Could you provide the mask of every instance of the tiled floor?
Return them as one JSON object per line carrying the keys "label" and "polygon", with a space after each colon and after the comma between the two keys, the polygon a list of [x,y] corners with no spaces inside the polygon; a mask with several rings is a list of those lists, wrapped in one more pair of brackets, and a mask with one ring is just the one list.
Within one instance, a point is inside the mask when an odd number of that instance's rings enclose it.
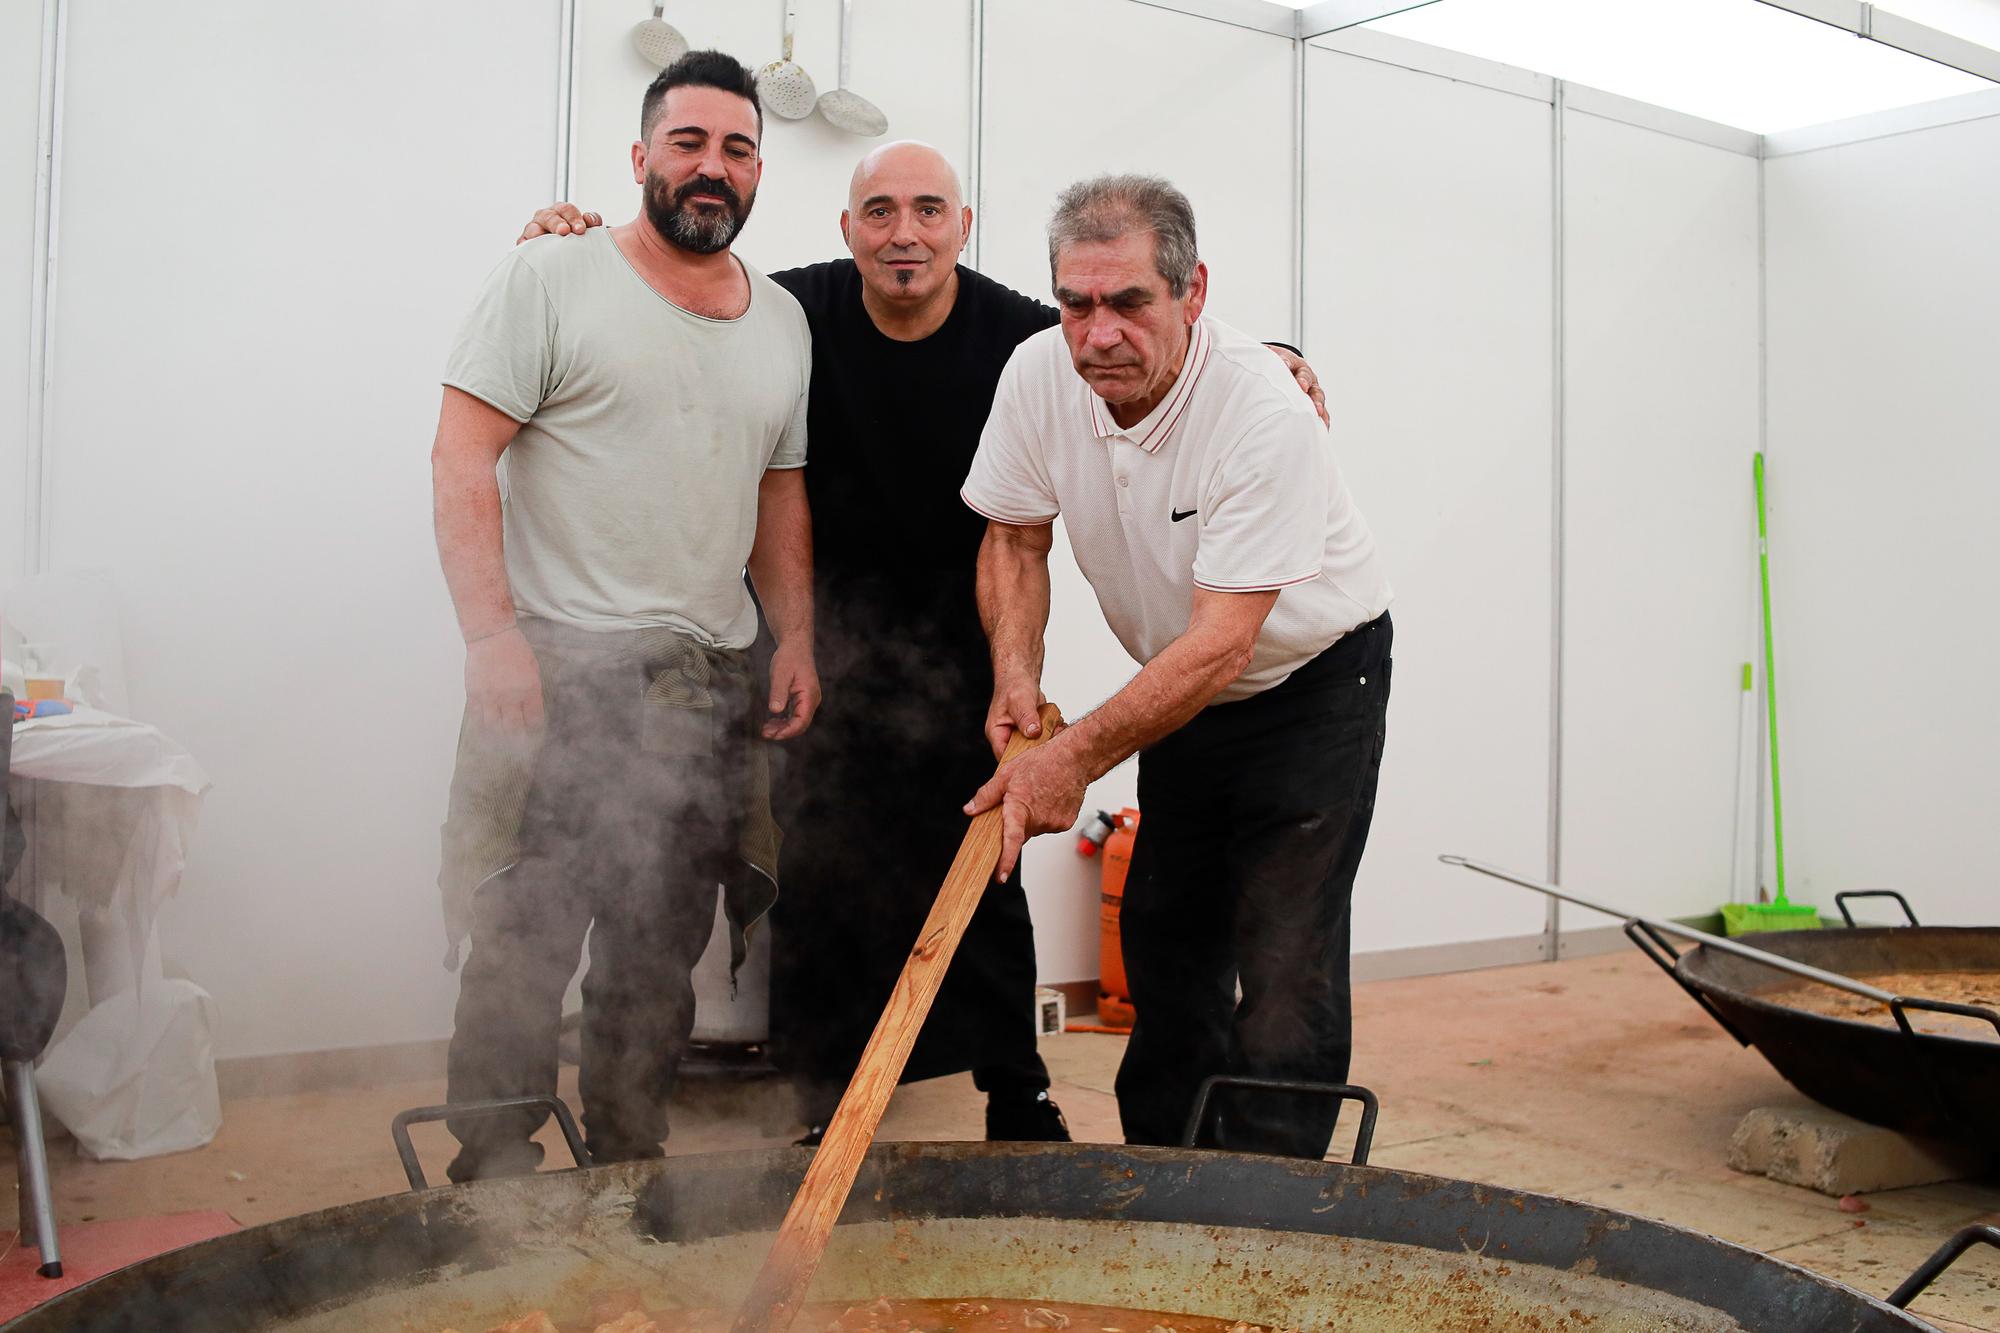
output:
{"label": "tiled floor", "polygon": [[15,1246],[0,1255],[0,1322],[4,1322],[66,1290],[164,1251],[220,1236],[240,1229],[236,1221],[223,1211],[211,1210],[69,1224],[60,1231],[63,1272],[57,1279],[44,1278],[39,1271],[41,1260],[36,1247]]}
{"label": "tiled floor", "polygon": [[[1688,1226],[1782,1256],[1876,1295],[1883,1295],[1956,1229],[1972,1221],[2000,1222],[2000,1183],[1958,1183],[1876,1194],[1864,1215],[1840,1213],[1833,1198],[1728,1171],[1721,1158],[1731,1132],[1746,1110],[1800,1100],[1754,1052],[1740,1049],[1636,953],[1358,986],[1353,1080],[1372,1086],[1383,1102],[1374,1160],[1383,1165],[1564,1195]],[[247,1099],[229,1103],[221,1137],[200,1152],[137,1163],[87,1163],[59,1148],[55,1168],[60,1222],[214,1208],[250,1224],[403,1188],[386,1126],[396,1110],[441,1099],[441,1082],[418,1082],[336,1094]],[[671,1152],[788,1142],[799,1130],[780,1088],[712,1084],[679,1110]],[[1078,1139],[1119,1140],[1112,1084],[1122,1038],[1067,1034],[1043,1042],[1060,1101]],[[983,1132],[981,1098],[964,1075],[900,1089],[882,1128],[885,1139],[971,1138]],[[1947,1330],[2000,1330],[2000,1252],[1982,1248],[1962,1259],[1914,1308]],[[417,1139],[434,1176],[449,1155],[442,1127],[420,1126]]]}

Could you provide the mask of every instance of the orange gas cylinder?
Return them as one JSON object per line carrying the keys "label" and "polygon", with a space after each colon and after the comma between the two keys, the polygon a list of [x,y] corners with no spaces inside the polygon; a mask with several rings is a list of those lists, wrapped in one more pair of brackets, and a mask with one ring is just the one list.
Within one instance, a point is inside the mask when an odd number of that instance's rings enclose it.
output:
{"label": "orange gas cylinder", "polygon": [[1100,986],[1098,1021],[1103,1026],[1130,1028],[1134,1015],[1125,978],[1120,930],[1120,912],[1140,811],[1127,807],[1120,811],[1119,824],[1104,843],[1100,891]]}

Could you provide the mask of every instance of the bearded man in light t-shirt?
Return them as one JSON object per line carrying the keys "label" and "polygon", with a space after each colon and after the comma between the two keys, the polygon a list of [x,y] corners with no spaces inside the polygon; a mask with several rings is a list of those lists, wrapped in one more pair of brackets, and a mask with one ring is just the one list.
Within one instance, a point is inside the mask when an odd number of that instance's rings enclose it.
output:
{"label": "bearded man in light t-shirt", "polygon": [[[660,1156],[666,1104],[693,1022],[691,971],[712,932],[719,881],[738,930],[769,905],[777,851],[758,744],[801,734],[820,698],[813,662],[809,522],[802,476],[811,342],[797,300],[730,253],[761,178],[761,115],[751,72],[721,52],[692,52],[648,88],[632,161],[645,201],[639,218],[571,243],[551,238],[518,247],[491,274],[450,355],[433,461],[439,553],[466,644],[466,702],[440,875],[454,947],[470,933],[450,1054],[449,1102],[554,1094],[562,997],[589,934],[580,1087],[588,1147],[597,1162]],[[532,1170],[542,1154],[530,1140],[541,1111],[452,1119],[463,1148],[448,1170],[453,1181]],[[753,703],[748,653],[758,616],[742,580],[746,565],[778,641],[764,708]]]}
{"label": "bearded man in light t-shirt", "polygon": [[[1016,729],[1035,735],[1050,592],[1047,561],[1056,516],[1111,628],[1142,670],[1101,707],[1002,769],[966,806],[968,813],[1004,806],[1003,879],[1027,836],[1072,827],[1088,784],[1137,751],[1140,822],[1119,924],[1136,1022],[1115,1086],[1128,1142],[1179,1143],[1202,1080],[1218,1074],[1332,1083],[1345,1081],[1350,1049],[1348,957],[1350,895],[1374,807],[1389,690],[1391,593],[1369,529],[1340,479],[1321,421],[1265,347],[1203,314],[1207,282],[1187,198],[1160,179],[1121,175],[1079,183],[1062,194],[1048,231],[1059,326],[1023,341],[1004,371],[962,497],[988,520],[976,585],[995,673],[986,734],[997,756]],[[1231,1092],[1218,1098],[1213,1142],[1232,1149],[1321,1158],[1337,1109],[1322,1095]]]}

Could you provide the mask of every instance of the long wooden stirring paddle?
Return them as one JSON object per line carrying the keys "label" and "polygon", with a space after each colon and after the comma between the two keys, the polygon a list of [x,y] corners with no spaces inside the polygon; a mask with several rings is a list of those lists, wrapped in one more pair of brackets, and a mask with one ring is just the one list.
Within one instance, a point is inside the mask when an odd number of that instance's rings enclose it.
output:
{"label": "long wooden stirring paddle", "polygon": [[[791,1323],[822,1258],[832,1231],[955,951],[997,865],[1002,841],[1001,810],[995,807],[973,818],[925,923],[763,1265],[733,1325],[733,1333],[782,1333]],[[1052,704],[1041,705],[1042,735],[1031,739],[1017,732],[1003,754],[1002,764],[1052,737],[1064,724],[1059,710]]]}

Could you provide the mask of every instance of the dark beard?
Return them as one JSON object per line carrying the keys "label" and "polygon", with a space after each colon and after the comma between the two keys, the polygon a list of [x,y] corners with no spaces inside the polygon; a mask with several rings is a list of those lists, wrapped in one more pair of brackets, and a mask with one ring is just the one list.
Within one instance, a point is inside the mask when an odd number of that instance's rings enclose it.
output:
{"label": "dark beard", "polygon": [[[695,176],[677,190],[671,190],[664,179],[649,171],[643,198],[648,219],[659,233],[674,247],[699,255],[715,254],[727,248],[746,222],[754,202],[754,194],[747,200],[739,196],[727,181]],[[701,211],[686,202],[695,193],[710,193],[726,201],[722,210]]]}

